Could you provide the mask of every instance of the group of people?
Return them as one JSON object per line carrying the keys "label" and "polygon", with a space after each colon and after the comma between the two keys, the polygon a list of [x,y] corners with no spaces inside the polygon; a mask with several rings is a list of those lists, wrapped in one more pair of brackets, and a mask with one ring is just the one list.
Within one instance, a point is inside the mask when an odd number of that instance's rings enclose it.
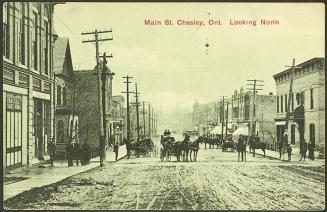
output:
{"label": "group of people", "polygon": [[[314,145],[310,140],[308,144],[304,138],[303,142],[299,142],[303,144],[302,145],[300,148],[300,157],[299,161],[305,161],[307,154],[308,150],[309,151],[308,158],[312,160],[314,160],[315,159],[314,154]],[[288,161],[291,161],[292,150],[291,143],[290,145],[287,141],[288,137],[287,131],[284,135],[283,139],[279,142],[278,146],[279,152],[279,157],[281,158],[283,153],[283,149],[284,151],[286,150],[288,157]]]}
{"label": "group of people", "polygon": [[77,141],[70,143],[67,144],[66,149],[66,157],[68,161],[68,166],[73,166],[73,161],[76,160],[76,165],[79,166],[79,162],[82,164],[80,165],[84,165],[88,164],[91,158],[91,153],[89,145],[88,145],[85,141],[81,147]]}
{"label": "group of people", "polygon": [[[81,147],[78,142],[74,141],[76,142],[68,143],[66,146],[66,158],[68,162],[68,167],[73,166],[73,160],[76,160],[76,165],[78,166],[80,161],[81,165],[83,165],[88,164],[91,158],[91,153],[89,145],[88,145],[85,141]],[[53,166],[56,154],[56,147],[54,138],[52,138],[47,147],[48,152],[50,159],[50,164]]]}

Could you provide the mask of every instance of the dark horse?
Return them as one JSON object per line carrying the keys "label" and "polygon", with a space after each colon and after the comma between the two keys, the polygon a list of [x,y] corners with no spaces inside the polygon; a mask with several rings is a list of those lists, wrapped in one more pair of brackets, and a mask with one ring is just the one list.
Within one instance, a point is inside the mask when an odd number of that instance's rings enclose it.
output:
{"label": "dark horse", "polygon": [[209,148],[210,150],[211,148],[214,149],[214,146],[217,145],[217,150],[219,148],[220,140],[219,138],[208,138]]}
{"label": "dark horse", "polygon": [[250,154],[252,149],[253,155],[254,158],[255,156],[255,149],[261,149],[263,151],[264,155],[265,158],[265,151],[267,146],[265,142],[260,142],[260,140],[258,136],[255,137],[255,139],[252,135],[249,140],[249,144]]}
{"label": "dark horse", "polygon": [[238,140],[238,142],[236,146],[238,154],[238,161],[240,161],[240,155],[243,162],[243,158],[245,162],[246,160],[246,143],[245,143],[242,135],[241,134]]}
{"label": "dark horse", "polygon": [[172,150],[175,154],[176,152],[177,161],[180,161],[180,157],[182,156],[182,160],[184,161],[188,161],[189,146],[190,136],[186,134],[185,133],[184,139],[183,141],[179,141],[175,142],[172,146]]}
{"label": "dark horse", "polygon": [[198,138],[194,141],[189,143],[190,157],[190,161],[192,161],[192,152],[193,154],[193,161],[197,161],[197,156],[199,148],[200,138]]}

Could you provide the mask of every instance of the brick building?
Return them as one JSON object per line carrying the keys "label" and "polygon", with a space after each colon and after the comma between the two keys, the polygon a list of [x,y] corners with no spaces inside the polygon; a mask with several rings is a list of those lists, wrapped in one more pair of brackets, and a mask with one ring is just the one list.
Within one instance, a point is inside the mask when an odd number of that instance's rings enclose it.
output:
{"label": "brick building", "polygon": [[[320,150],[322,156],[324,155],[325,141],[325,58],[314,58],[297,65],[302,68],[295,69],[293,79],[293,90],[291,98],[291,108],[290,106],[291,115],[288,127],[288,135],[289,133],[288,142],[294,147],[301,148],[302,144],[301,140],[305,139],[307,142],[311,141],[315,144],[315,148]],[[275,118],[276,124],[277,140],[280,141],[285,130],[285,121],[290,84],[291,69],[287,69],[273,76],[276,83],[277,95],[276,114]]]}
{"label": "brick building", "polygon": [[53,13],[54,3],[26,2],[8,2],[3,4],[3,22],[2,29],[3,35],[2,39],[3,55],[3,155],[3,166],[5,170],[19,166],[26,165],[31,165],[47,158],[47,144],[53,136],[54,99],[52,94],[53,88],[53,67],[52,65],[53,45],[55,41],[53,34]]}
{"label": "brick building", "polygon": [[[94,151],[99,148],[100,122],[100,114],[98,102],[98,76],[94,70],[76,70],[74,71],[76,82],[75,88],[76,90],[76,113],[78,114],[79,130],[78,136],[80,143],[87,142],[91,147]],[[112,96],[111,92],[112,82],[112,76],[107,78],[105,89],[105,97],[104,99],[105,107],[104,107],[107,123],[105,134],[107,140],[109,143],[112,128],[110,125],[110,108],[112,105]],[[111,72],[106,65],[106,71]],[[102,66],[102,64],[99,65]]]}

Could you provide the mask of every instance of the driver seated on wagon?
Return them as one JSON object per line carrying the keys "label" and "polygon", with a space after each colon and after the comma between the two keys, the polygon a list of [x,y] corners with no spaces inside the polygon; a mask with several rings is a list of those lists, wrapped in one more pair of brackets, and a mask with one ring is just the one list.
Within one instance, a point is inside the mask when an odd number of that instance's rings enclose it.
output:
{"label": "driver seated on wagon", "polygon": [[169,136],[171,135],[171,132],[169,130],[165,130],[164,133],[165,134],[161,136],[161,143],[164,148],[165,148],[165,147],[168,142],[168,141],[172,141],[172,142],[174,141],[173,137]]}

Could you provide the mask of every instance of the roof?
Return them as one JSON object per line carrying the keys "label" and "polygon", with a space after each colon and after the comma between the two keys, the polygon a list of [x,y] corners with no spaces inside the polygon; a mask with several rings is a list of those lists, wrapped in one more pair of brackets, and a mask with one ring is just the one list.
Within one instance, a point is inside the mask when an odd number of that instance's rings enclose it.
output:
{"label": "roof", "polygon": [[[69,43],[69,39],[65,37],[58,37],[54,45],[53,53],[54,73],[57,74],[61,74],[69,76],[72,74],[73,74],[73,69],[71,55]],[[64,66],[66,62],[67,68],[69,70],[64,70]]]}
{"label": "roof", "polygon": [[[302,67],[300,68],[302,69],[306,66],[310,65],[314,63],[322,61],[324,62],[325,58],[313,58],[311,59],[306,61],[302,63],[297,65],[298,66]],[[291,72],[291,68],[289,68],[285,70],[274,75],[272,76],[275,78],[288,72]]]}

